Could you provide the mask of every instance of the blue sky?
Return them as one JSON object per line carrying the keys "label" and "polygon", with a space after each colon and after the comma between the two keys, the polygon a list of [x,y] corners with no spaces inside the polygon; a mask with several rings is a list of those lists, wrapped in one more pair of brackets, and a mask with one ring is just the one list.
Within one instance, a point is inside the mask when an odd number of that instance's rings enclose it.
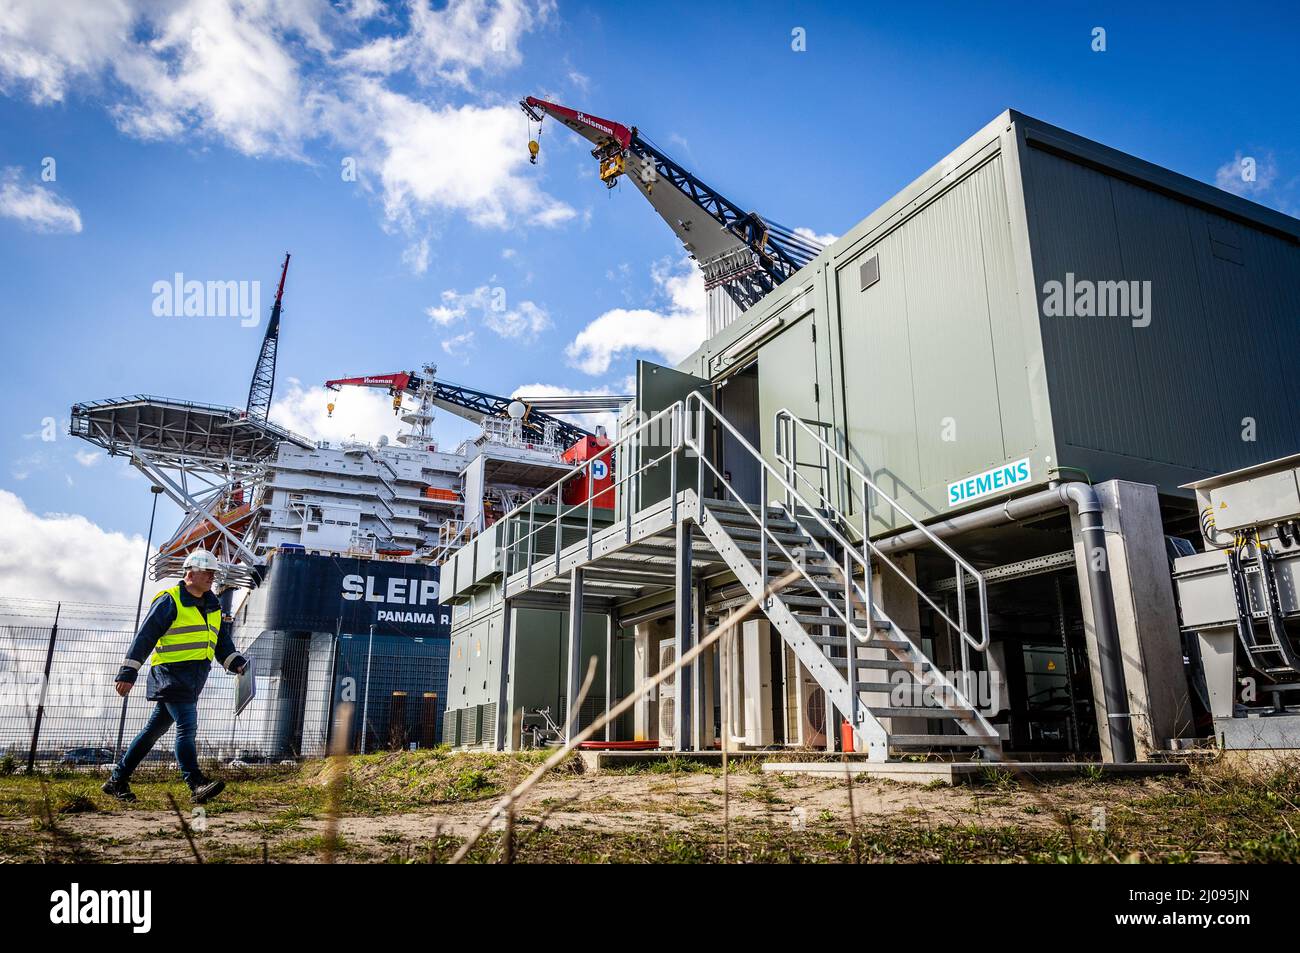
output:
{"label": "blue sky", "polygon": [[[514,102],[532,93],[634,126],[724,194],[783,223],[838,236],[1008,106],[1292,214],[1300,212],[1297,14],[1291,5],[1190,5],[1144,12],[1132,4],[586,4],[292,0],[49,3],[0,0],[0,345],[6,358],[0,480],[0,595],[49,594],[67,589],[51,551],[88,547],[108,564],[134,564],[148,515],[147,483],[64,435],[68,406],[77,401],[144,392],[242,406],[283,252],[292,251],[274,417],[316,435],[373,437],[397,428],[376,394],[344,393],[336,421],[327,421],[318,383],[330,377],[440,365],[440,377],[507,394],[527,384],[622,393],[637,356],[670,363],[702,338],[701,290],[671,233],[630,186],[605,192],[582,140],[548,120],[538,166],[526,163],[526,122]],[[261,315],[253,328],[233,318],[155,316],[153,285],[181,272],[187,279],[261,281]],[[107,600],[120,576],[107,570],[83,591]],[[1257,159],[1254,184],[1230,175],[1242,155]],[[444,417],[443,442],[455,443],[469,428]],[[480,307],[501,288],[505,313]],[[40,439],[45,419],[57,418],[57,439]],[[1092,50],[1095,27],[1105,29],[1105,51]],[[804,30],[806,50],[791,49],[795,28]],[[341,173],[355,159],[356,182]]]}

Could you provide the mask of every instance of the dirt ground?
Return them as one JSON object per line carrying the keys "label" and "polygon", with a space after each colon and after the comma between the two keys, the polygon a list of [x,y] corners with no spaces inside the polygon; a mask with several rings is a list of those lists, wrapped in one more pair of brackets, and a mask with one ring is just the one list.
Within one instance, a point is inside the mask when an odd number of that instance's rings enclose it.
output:
{"label": "dirt ground", "polygon": [[[508,852],[503,819],[495,822],[470,854],[469,860],[537,862],[708,861],[993,861],[1070,862],[1300,860],[1297,833],[1300,770],[1288,766],[1250,774],[1223,766],[1198,767],[1188,776],[1122,780],[1076,780],[1038,785],[992,773],[982,785],[953,787],[762,773],[754,763],[728,771],[679,763],[613,773],[586,774],[576,757],[557,768],[533,788],[516,816]],[[194,862],[196,852],[206,862],[444,862],[477,830],[496,801],[537,766],[539,758],[434,752],[393,753],[351,758],[331,768],[321,761],[269,775],[230,776],[227,791],[195,817],[178,780],[135,781],[139,802],[125,805],[98,792],[99,776],[0,777],[0,862]],[[166,798],[176,797],[194,845]]]}

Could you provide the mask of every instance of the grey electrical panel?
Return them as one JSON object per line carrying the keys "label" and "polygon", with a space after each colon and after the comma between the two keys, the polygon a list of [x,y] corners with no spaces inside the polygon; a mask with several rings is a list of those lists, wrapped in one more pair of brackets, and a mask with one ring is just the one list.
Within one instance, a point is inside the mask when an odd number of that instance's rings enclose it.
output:
{"label": "grey electrical panel", "polygon": [[1281,472],[1266,474],[1209,490],[1210,507],[1217,529],[1226,531],[1281,522],[1300,516],[1300,483],[1296,482],[1300,470],[1288,469]]}

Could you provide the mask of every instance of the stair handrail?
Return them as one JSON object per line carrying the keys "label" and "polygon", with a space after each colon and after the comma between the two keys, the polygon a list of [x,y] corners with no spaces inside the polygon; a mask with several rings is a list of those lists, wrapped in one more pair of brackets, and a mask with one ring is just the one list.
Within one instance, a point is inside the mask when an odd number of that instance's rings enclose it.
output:
{"label": "stair handrail", "polygon": [[[868,630],[878,621],[890,622],[884,611],[875,609],[870,578],[870,554],[875,547],[866,547],[861,551],[815,506],[809,504],[796,487],[779,472],[718,409],[698,392],[693,392],[685,400],[685,449],[696,454],[700,463],[697,494],[702,517],[705,508],[703,488],[705,466],[709,469],[762,531],[760,585],[767,586],[767,548],[769,539],[796,567],[828,608],[845,623],[848,654],[847,681],[851,712],[846,712],[856,729],[866,710],[860,703],[854,661],[854,643],[870,647],[870,631],[865,638],[854,623],[854,595],[864,604]],[[774,479],[786,492],[790,517],[798,524],[798,505],[804,509],[841,548],[842,566],[836,566],[845,582],[844,608],[820,587],[802,563],[789,552],[768,526],[768,479]],[[750,454],[760,466],[761,516],[742,498],[729,481],[708,458],[703,445],[705,413],[729,432],[739,446]],[[961,688],[936,668],[934,686],[950,692],[957,703],[974,713],[975,723],[992,737],[997,732],[970,699],[969,684]],[[965,677],[973,674],[966,646],[975,642],[964,632],[962,651],[962,672]],[[894,627],[896,636],[922,655],[919,645],[908,633]],[[863,569],[864,586],[859,588],[852,577],[854,562]],[[917,589],[918,594],[952,624],[947,614],[937,607],[925,593]],[[809,540],[833,562],[824,546],[809,534]],[[985,627],[984,647],[987,643],[987,631]]]}
{"label": "stair handrail", "polygon": [[[801,574],[827,605],[845,624],[847,634],[863,645],[869,644],[870,632],[863,634],[855,624],[851,601],[854,594],[865,604],[868,629],[877,620],[869,585],[864,592],[854,583],[849,562],[854,561],[868,569],[857,549],[838,529],[804,499],[797,489],[783,477],[713,404],[696,391],[686,397],[685,407],[686,433],[683,445],[696,454],[700,463],[698,496],[702,507],[704,502],[703,481],[704,466],[708,468],[757,525],[761,533],[760,576],[763,585],[767,585],[766,573],[768,557],[767,547],[770,540]],[[788,496],[798,501],[830,536],[839,544],[844,555],[844,565],[841,570],[844,578],[846,611],[816,581],[799,559],[784,546],[768,526],[767,515],[769,507],[766,497],[769,479],[774,479]],[[760,466],[760,494],[763,498],[758,515],[709,459],[702,444],[704,431],[703,420],[706,412],[732,435],[740,446],[751,454]],[[700,422],[693,433],[691,423],[698,414]],[[692,411],[692,403],[700,405],[697,412]]]}
{"label": "stair handrail", "polygon": [[[797,435],[796,426],[808,434],[821,451],[821,459],[834,459],[863,484],[862,530],[865,556],[869,567],[872,551],[916,592],[933,610],[961,635],[963,642],[978,651],[985,652],[990,640],[987,591],[987,581],[983,575],[881,488],[843,454],[787,408],[781,408],[774,416],[775,441],[774,455],[785,467],[788,473],[812,486],[812,481],[798,473]],[[887,503],[928,541],[953,561],[958,593],[958,620],[954,620],[870,540],[870,498],[866,494],[867,487]],[[966,585],[962,575],[969,575],[975,583],[979,605],[980,638],[976,640],[967,630]],[[850,518],[836,507],[823,488],[817,487],[822,506],[846,525],[851,525]]]}

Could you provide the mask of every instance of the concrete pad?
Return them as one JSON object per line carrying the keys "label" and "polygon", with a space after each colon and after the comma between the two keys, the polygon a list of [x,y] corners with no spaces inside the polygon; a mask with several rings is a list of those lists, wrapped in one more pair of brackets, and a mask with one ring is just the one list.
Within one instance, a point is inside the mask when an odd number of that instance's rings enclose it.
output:
{"label": "concrete pad", "polygon": [[1216,718],[1213,724],[1222,750],[1255,750],[1262,749],[1289,753],[1292,757],[1300,746],[1300,715],[1286,714],[1231,718]]}
{"label": "concrete pad", "polygon": [[844,777],[846,772],[855,777],[881,778],[919,784],[939,782],[951,785],[979,783],[1008,772],[1016,778],[1037,782],[1093,776],[1100,770],[1102,778],[1129,778],[1186,774],[1190,768],[1185,763],[1161,763],[1107,764],[1092,762],[910,762],[823,761],[819,762],[767,762],[762,767],[763,772],[820,775],[831,777]]}
{"label": "concrete pad", "polygon": [[[601,770],[664,762],[674,760],[707,765],[720,768],[722,763],[722,751],[700,751],[680,752],[651,750],[647,751],[581,751],[584,765],[597,771]],[[770,750],[731,751],[727,758],[732,762],[769,758],[778,753]],[[849,759],[866,759],[866,754],[849,753]],[[834,763],[838,764],[841,756],[836,753]],[[810,752],[810,757],[818,757],[817,752]]]}

